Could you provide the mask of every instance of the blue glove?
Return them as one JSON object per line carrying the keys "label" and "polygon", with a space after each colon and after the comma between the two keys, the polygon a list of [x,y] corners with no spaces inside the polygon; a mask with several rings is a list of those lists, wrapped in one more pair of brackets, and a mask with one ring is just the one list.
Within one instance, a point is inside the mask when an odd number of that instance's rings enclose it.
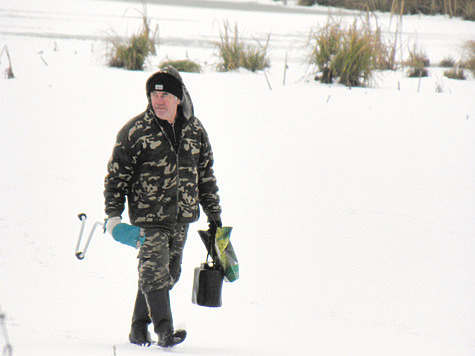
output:
{"label": "blue glove", "polygon": [[137,249],[144,243],[145,239],[145,235],[143,229],[139,228],[140,227],[130,225],[125,223],[119,223],[113,228],[112,235],[115,240],[123,244],[133,247]]}

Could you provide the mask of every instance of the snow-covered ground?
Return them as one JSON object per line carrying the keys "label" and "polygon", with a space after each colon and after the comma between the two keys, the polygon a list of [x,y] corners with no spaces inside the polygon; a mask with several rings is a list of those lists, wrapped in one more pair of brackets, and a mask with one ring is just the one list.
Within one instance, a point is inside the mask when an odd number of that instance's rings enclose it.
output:
{"label": "snow-covered ground", "polygon": [[[203,64],[203,74],[182,73],[195,104],[195,112],[208,129],[214,150],[223,208],[223,223],[234,226],[232,240],[240,261],[241,280],[223,287],[223,308],[211,309],[191,304],[192,271],[206,256],[196,230],[207,227],[204,217],[191,227],[185,253],[181,280],[171,294],[175,321],[190,332],[185,343],[167,352],[184,355],[475,355],[475,100],[475,80],[457,81],[443,77],[439,68],[431,68],[431,76],[422,80],[406,78],[403,71],[377,74],[373,88],[350,88],[324,85],[311,80],[311,68],[305,63],[305,41],[311,27],[326,22],[325,8],[310,9],[308,14],[236,10],[148,4],[148,16],[159,25],[160,45],[157,57],[151,58],[144,73],[108,68],[105,64],[105,38],[111,34],[131,34],[140,28],[140,2],[76,0],[0,0],[0,49],[6,45],[12,58],[15,80],[0,79],[0,192],[0,302],[14,355],[133,355],[165,352],[154,347],[145,349],[128,344],[127,338],[136,288],[136,252],[97,232],[84,261],[73,257],[80,224],[76,214],[88,213],[88,230],[94,221],[103,219],[103,178],[116,133],[125,122],[145,108],[144,82],[163,58],[191,58]],[[270,53],[272,66],[267,73],[271,91],[262,72],[217,73],[212,68],[217,60],[214,44],[224,21],[237,22],[244,38],[264,38],[271,33]],[[416,40],[434,63],[449,55],[459,58],[461,44],[475,37],[475,23],[441,17],[404,16],[402,46]],[[283,79],[285,53],[289,62],[285,86]],[[379,21],[389,28],[389,16],[381,14]],[[3,70],[7,62],[3,54],[0,65]],[[0,349],[6,344],[0,331]],[[255,1],[280,6],[272,1]]]}

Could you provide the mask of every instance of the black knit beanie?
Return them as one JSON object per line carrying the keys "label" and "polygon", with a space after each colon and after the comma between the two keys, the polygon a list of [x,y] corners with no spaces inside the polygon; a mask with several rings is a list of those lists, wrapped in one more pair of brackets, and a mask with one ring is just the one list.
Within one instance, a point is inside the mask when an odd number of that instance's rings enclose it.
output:
{"label": "black knit beanie", "polygon": [[150,93],[153,91],[163,91],[175,95],[178,99],[183,100],[183,94],[182,83],[176,78],[173,75],[162,72],[157,72],[148,79],[146,83],[146,91],[147,97],[150,97]]}

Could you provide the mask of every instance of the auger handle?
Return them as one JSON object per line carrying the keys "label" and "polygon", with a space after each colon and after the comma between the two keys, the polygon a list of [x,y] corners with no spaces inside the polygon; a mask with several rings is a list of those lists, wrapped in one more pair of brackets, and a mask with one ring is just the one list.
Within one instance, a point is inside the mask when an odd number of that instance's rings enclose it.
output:
{"label": "auger handle", "polygon": [[84,246],[84,247],[83,251],[80,251],[80,247],[82,238],[83,236],[85,225],[87,219],[87,215],[85,213],[81,213],[77,215],[81,222],[80,230],[78,238],[77,245],[76,243],[75,255],[79,260],[83,260],[85,257],[85,255],[91,240],[97,226],[103,226],[104,224],[105,223],[99,221],[95,222],[91,230]]}

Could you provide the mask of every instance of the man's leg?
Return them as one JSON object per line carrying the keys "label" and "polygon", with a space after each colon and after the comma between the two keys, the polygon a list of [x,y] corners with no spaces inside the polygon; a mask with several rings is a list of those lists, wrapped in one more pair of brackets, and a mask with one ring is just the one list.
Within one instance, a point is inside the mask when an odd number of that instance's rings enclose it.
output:
{"label": "man's leg", "polygon": [[181,273],[181,267],[183,256],[183,250],[186,242],[189,225],[187,224],[179,224],[173,229],[170,240],[169,245],[169,272],[171,277],[172,283],[170,290],[178,281]]}
{"label": "man's leg", "polygon": [[[179,261],[178,269],[180,267],[184,242],[187,238],[177,238],[174,244],[172,236],[183,236],[184,229],[180,228],[181,233],[177,233],[174,228],[172,231],[165,229],[148,229],[146,232],[146,239],[139,252],[139,284],[144,295],[150,310],[150,315],[154,326],[154,330],[159,337],[158,344],[165,347],[172,346],[175,340],[174,335],[173,322],[170,304],[169,291],[176,281],[175,279],[177,275],[176,270],[177,261]],[[175,261],[173,265],[174,271],[174,276],[171,275],[170,268],[170,260]]]}
{"label": "man's leg", "polygon": [[151,342],[152,342],[150,334],[148,331],[148,326],[151,322],[148,306],[144,296],[142,292],[139,287],[137,294],[135,303],[132,320],[131,329],[129,336],[129,340],[131,343],[143,346],[150,346]]}
{"label": "man's leg", "polygon": [[146,238],[139,251],[139,264],[138,268],[139,276],[139,287],[145,295],[153,291],[171,287],[172,283],[172,279],[170,275],[169,263],[170,257],[170,252],[169,243],[171,235],[171,230],[162,228],[155,228],[153,229],[145,229]]}

